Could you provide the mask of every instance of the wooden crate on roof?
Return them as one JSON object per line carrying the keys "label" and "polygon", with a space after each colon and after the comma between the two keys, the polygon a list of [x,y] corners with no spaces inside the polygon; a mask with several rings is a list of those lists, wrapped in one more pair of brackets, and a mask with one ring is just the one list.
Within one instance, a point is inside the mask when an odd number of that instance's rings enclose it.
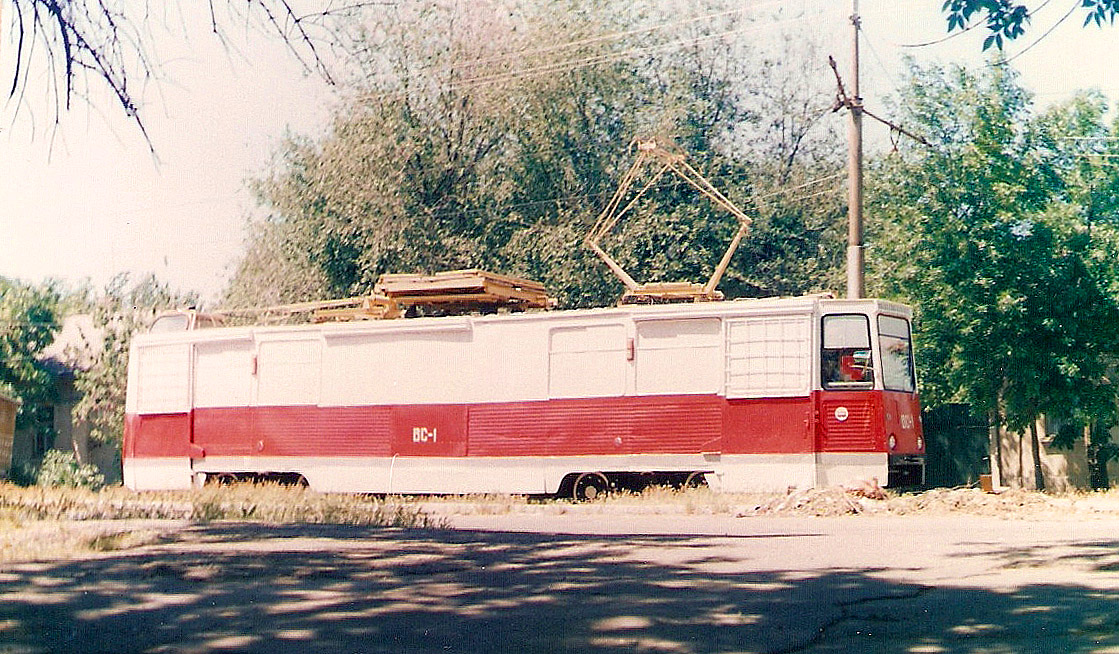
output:
{"label": "wooden crate on roof", "polygon": [[298,316],[308,316],[315,322],[392,319],[404,317],[406,311],[413,307],[435,308],[437,313],[448,314],[495,311],[500,308],[519,310],[531,308],[552,308],[556,303],[547,293],[543,285],[535,281],[473,269],[438,273],[433,275],[405,274],[384,274],[377,282],[372,295],[329,300],[304,302],[256,308],[234,308],[218,310],[223,316],[233,316],[260,321],[294,320]]}
{"label": "wooden crate on roof", "polygon": [[545,288],[540,282],[473,269],[442,272],[431,275],[407,274],[385,274],[380,277],[375,287],[377,293],[390,299],[403,308],[414,306],[436,307],[454,311],[495,310],[501,307],[522,309],[527,308],[550,308],[556,303],[548,296]]}

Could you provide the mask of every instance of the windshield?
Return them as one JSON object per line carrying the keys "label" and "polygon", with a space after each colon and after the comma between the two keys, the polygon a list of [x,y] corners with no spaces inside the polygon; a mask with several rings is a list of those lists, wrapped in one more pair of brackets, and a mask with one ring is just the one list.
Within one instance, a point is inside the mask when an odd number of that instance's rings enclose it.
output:
{"label": "windshield", "polygon": [[883,315],[878,317],[879,341],[881,349],[881,366],[884,389],[912,393],[916,390],[913,368],[912,346],[909,323],[906,319]]}
{"label": "windshield", "polygon": [[158,317],[152,325],[150,329],[150,333],[164,333],[186,331],[189,326],[189,315],[185,313],[168,313]]}
{"label": "windshield", "polygon": [[873,363],[871,354],[869,320],[865,315],[833,315],[823,317],[822,381],[824,389],[868,389],[873,387],[874,379]]}

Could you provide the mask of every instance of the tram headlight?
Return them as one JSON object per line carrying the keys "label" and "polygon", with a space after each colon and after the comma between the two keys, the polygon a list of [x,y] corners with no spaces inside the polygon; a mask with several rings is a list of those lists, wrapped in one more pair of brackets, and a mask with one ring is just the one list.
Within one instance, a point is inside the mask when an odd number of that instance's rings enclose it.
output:
{"label": "tram headlight", "polygon": [[888,445],[890,450],[894,450],[896,448],[897,442],[895,435],[890,435],[888,439]]}
{"label": "tram headlight", "polygon": [[918,450],[923,451],[925,446],[923,438],[924,437],[918,436],[916,441],[917,447]]}

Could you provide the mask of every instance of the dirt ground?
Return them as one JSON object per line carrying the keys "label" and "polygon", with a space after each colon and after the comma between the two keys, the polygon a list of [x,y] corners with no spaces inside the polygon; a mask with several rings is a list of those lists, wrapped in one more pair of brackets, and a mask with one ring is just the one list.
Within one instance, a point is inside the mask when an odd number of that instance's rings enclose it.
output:
{"label": "dirt ground", "polygon": [[[442,517],[447,529],[415,529],[167,520],[44,521],[0,526],[5,539],[20,531],[45,544],[39,555],[0,564],[0,652],[664,652],[1119,652],[1119,499],[1110,494],[1056,497],[1013,491],[994,496],[963,488],[873,500],[838,488],[784,495],[717,497],[701,493],[612,500],[581,505],[496,498],[424,500],[423,509]],[[78,553],[52,555],[49,543],[71,537],[91,545]]]}

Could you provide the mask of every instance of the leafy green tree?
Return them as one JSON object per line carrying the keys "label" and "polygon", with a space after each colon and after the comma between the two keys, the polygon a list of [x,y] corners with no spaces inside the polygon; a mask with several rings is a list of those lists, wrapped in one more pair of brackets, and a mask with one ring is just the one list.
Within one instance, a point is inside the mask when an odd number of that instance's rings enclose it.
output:
{"label": "leafy green tree", "polygon": [[1114,285],[1115,242],[1109,227],[1097,226],[1091,237],[1086,229],[1082,161],[1076,153],[1081,138],[1099,133],[1106,107],[1096,98],[1083,97],[1038,116],[1012,70],[1000,67],[976,73],[960,68],[916,68],[904,98],[921,130],[937,144],[932,148],[909,148],[878,163],[870,205],[890,221],[879,221],[870,260],[878,289],[905,298],[915,306],[920,327],[918,338],[925,401],[932,405],[961,400],[988,414],[995,424],[1029,435],[1033,441],[1035,484],[1042,485],[1036,421],[1043,413],[1095,425],[1116,423],[1116,385],[1110,380],[1119,346],[1119,334],[1113,328],[1119,318]]}
{"label": "leafy green tree", "polygon": [[[688,21],[614,0],[586,3],[555,2],[533,7],[494,0],[466,5],[409,7],[371,30],[360,60],[363,78],[321,139],[289,139],[270,176],[256,180],[255,188],[270,217],[254,225],[248,251],[229,289],[228,300],[234,305],[256,305],[367,293],[381,274],[481,267],[540,279],[568,306],[602,305],[618,298],[619,286],[581,242],[632,161],[634,138],[656,138],[694,156],[693,161],[735,200],[759,218],[725,280],[729,295],[756,295],[822,289],[836,276],[840,246],[838,193],[806,205],[793,196],[754,199],[788,181],[830,177],[841,166],[833,133],[821,128],[822,108],[802,99],[827,97],[804,89],[802,76],[772,61],[746,74],[758,56],[720,35],[744,27],[731,12],[721,12],[724,23]],[[643,282],[707,278],[737,226],[684,186],[666,181],[650,191],[604,245]],[[762,258],[784,262],[769,269],[749,265]],[[750,139],[761,132],[770,135],[763,149]]]}
{"label": "leafy green tree", "polygon": [[21,404],[17,414],[16,429],[30,429],[36,436],[38,449],[42,449],[52,439],[53,427],[49,406],[56,395],[55,376],[47,364],[36,355],[50,344],[59,328],[59,291],[51,284],[35,286],[0,277],[0,392],[20,400]]}
{"label": "leafy green tree", "polygon": [[74,383],[81,396],[74,408],[74,418],[86,422],[90,427],[90,437],[93,442],[119,444],[123,435],[128,356],[132,335],[147,328],[162,310],[189,307],[197,304],[197,298],[192,294],[184,294],[174,291],[151,274],[132,284],[127,274],[122,273],[113,278],[99,296],[89,300],[96,327],[100,330],[101,347],[93,353],[93,360],[87,370],[78,372]]}
{"label": "leafy green tree", "polygon": [[[946,0],[943,5],[943,10],[947,17],[948,31],[968,29],[974,19],[982,20],[989,33],[983,44],[984,51],[993,46],[1001,49],[1006,41],[1013,40],[1025,34],[1031,15],[1031,10],[1023,3],[1012,0]],[[1119,14],[1119,0],[1080,0],[1079,7],[1085,15],[1083,26],[1094,24],[1098,27],[1105,23],[1114,24],[1116,18]]]}

